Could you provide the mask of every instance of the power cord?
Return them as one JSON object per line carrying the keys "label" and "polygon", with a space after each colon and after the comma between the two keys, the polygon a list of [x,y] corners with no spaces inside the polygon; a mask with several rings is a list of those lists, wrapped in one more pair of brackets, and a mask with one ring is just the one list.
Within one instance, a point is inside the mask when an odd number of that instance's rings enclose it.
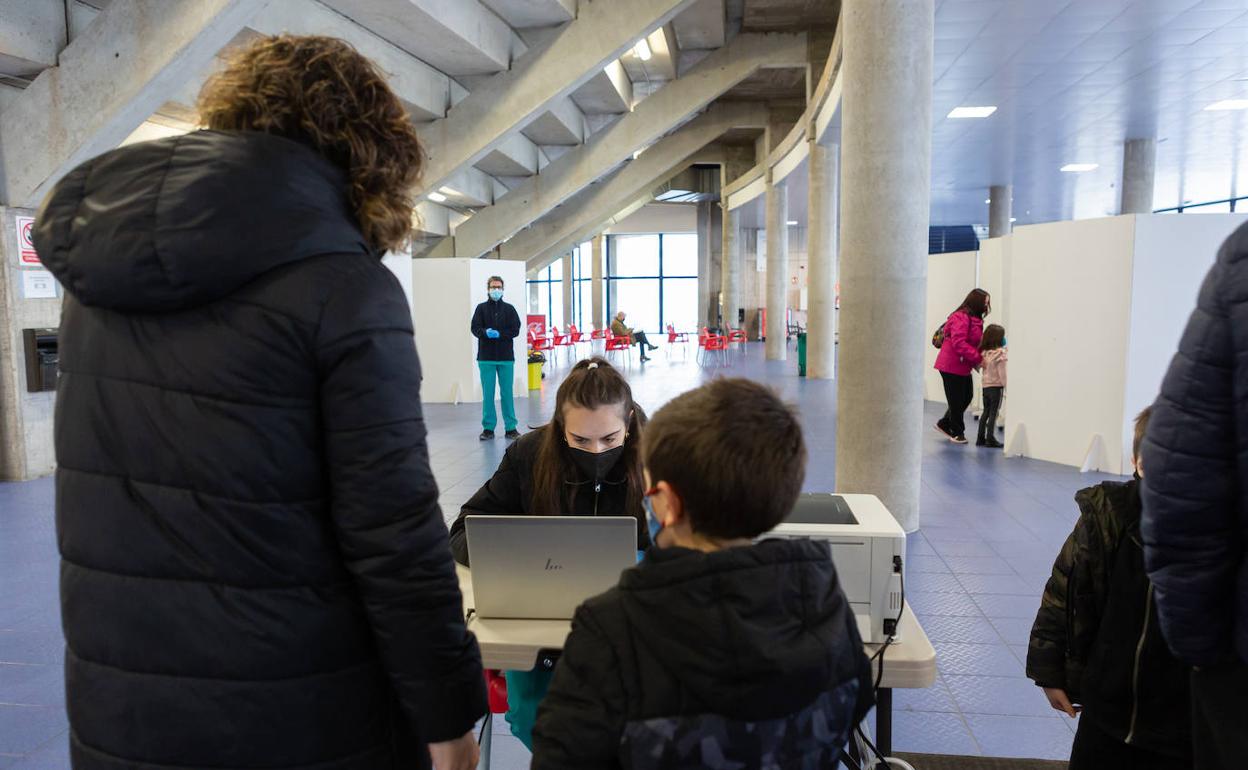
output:
{"label": "power cord", "polygon": [[[886,650],[895,643],[895,636],[906,607],[904,574],[902,557],[896,554],[893,558],[894,573],[899,576],[900,586],[900,605],[896,619],[885,619],[884,624],[884,629],[888,635],[884,643],[871,657],[869,663],[874,664],[878,659],[879,665],[873,687],[873,691],[877,696],[881,686],[884,673]],[[879,766],[888,767],[888,760],[865,734],[860,724],[855,729],[859,738],[871,751],[879,761]]]}

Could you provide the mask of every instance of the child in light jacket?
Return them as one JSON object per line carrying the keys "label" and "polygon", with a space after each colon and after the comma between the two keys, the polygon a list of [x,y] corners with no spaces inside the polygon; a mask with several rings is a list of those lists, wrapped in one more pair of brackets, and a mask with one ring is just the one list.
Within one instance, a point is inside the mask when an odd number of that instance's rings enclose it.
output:
{"label": "child in light jacket", "polygon": [[1004,327],[992,323],[985,329],[980,345],[980,350],[982,357],[982,379],[983,411],[979,424],[976,446],[1000,449],[1004,445],[996,439],[996,424],[1006,384],[1008,353]]}

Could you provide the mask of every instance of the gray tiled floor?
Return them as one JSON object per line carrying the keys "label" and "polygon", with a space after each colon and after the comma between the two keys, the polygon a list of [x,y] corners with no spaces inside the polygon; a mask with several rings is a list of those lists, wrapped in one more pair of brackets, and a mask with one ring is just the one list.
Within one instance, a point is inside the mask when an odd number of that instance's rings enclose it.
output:
{"label": "gray tiled floor", "polygon": [[[1071,497],[1077,489],[1104,478],[1060,466],[950,444],[925,425],[922,498],[924,527],[908,543],[907,598],[938,648],[940,675],[933,689],[895,693],[895,748],[900,751],[1065,758],[1076,723],[1049,710],[1041,694],[1022,676],[1027,635],[1051,561],[1077,516]],[[0,484],[0,768],[68,768],[63,685],[58,663],[61,653],[51,479],[19,484]],[[479,406],[426,405],[432,464],[442,490],[441,502],[448,520],[489,475],[503,455],[504,441],[479,443]],[[832,490],[835,440],[835,383],[795,378],[795,363],[764,362],[757,344],[722,372],[768,381],[801,407],[810,453],[807,490]],[[643,368],[635,363],[628,367],[637,400],[648,412],[717,372],[677,358],[669,362],[661,354]],[[522,426],[542,424],[553,409],[554,387],[567,367],[553,367],[544,390],[518,402]],[[500,718],[495,725],[494,767],[503,770],[527,766],[527,753]],[[941,408],[929,403],[926,422],[935,422]]]}

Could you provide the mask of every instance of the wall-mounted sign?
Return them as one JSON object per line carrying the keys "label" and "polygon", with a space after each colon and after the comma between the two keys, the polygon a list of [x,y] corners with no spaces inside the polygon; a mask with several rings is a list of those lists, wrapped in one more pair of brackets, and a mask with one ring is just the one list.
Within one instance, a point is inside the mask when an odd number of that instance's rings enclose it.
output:
{"label": "wall-mounted sign", "polygon": [[18,247],[18,263],[23,266],[40,266],[41,262],[36,252],[33,242],[33,231],[35,218],[27,216],[15,216],[15,224]]}
{"label": "wall-mounted sign", "polygon": [[53,274],[45,270],[21,270],[22,279],[23,297],[27,299],[53,299],[57,297],[57,284]]}

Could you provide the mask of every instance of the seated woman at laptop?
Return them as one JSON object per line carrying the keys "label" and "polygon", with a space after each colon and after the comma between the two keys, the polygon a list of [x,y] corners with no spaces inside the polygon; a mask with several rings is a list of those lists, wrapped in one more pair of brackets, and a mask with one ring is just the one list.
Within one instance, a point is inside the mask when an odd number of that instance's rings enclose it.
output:
{"label": "seated woman at laptop", "polygon": [[[559,387],[551,422],[530,432],[509,446],[494,476],[463,506],[449,533],[453,557],[464,566],[470,564],[464,519],[473,515],[600,516],[631,516],[638,521],[638,547],[644,551],[651,543],[643,505],[643,476],[640,455],[641,431],[646,419],[643,411],[634,403],[630,386],[621,373],[602,358],[595,357],[579,362]],[[514,735],[531,748],[531,732],[537,709],[550,681],[549,672],[506,672],[509,710],[506,717]]]}
{"label": "seated woman at laptop", "polygon": [[464,519],[472,515],[624,516],[637,518],[639,549],[649,548],[649,534],[641,501],[643,484],[640,456],[641,431],[646,415],[633,401],[630,386],[621,373],[605,360],[595,357],[579,362],[559,387],[551,423],[528,433],[509,447],[495,473],[462,508],[450,531],[451,550],[459,564],[470,565]]}

